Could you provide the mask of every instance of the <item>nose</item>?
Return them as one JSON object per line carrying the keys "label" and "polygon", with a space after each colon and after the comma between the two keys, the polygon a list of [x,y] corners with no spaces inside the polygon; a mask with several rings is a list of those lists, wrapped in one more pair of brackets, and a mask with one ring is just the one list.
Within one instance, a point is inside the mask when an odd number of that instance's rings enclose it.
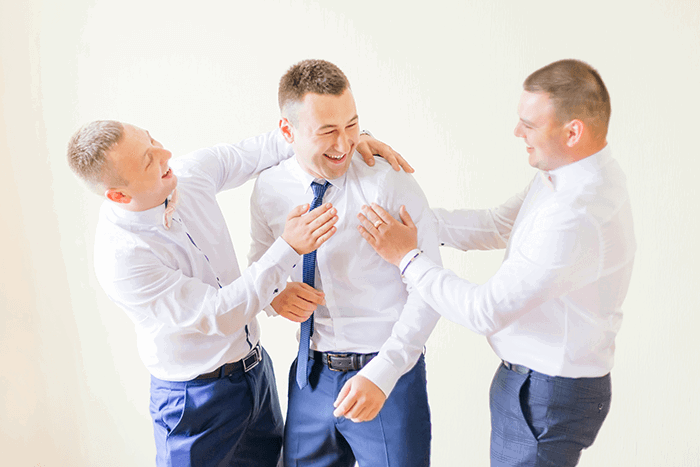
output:
{"label": "nose", "polygon": [[517,137],[524,137],[524,133],[522,131],[522,123],[519,121],[516,125],[514,129],[514,135]]}
{"label": "nose", "polygon": [[337,150],[342,153],[348,153],[352,147],[354,143],[352,136],[348,132],[344,131],[340,131],[335,145]]}
{"label": "nose", "polygon": [[161,163],[165,163],[172,157],[172,153],[168,150],[163,148],[159,148],[158,150],[160,158],[161,158]]}

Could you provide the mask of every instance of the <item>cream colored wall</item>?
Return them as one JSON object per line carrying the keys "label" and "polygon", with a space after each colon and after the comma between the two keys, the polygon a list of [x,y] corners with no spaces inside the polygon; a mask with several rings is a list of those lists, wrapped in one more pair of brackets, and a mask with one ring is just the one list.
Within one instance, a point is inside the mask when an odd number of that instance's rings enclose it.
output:
{"label": "cream colored wall", "polygon": [[[532,71],[559,58],[579,57],[599,68],[614,102],[609,142],[628,177],[639,247],[613,374],[613,407],[594,447],[584,454],[580,465],[687,466],[700,464],[698,389],[698,228],[697,191],[700,61],[700,3],[680,0],[621,2],[391,2],[356,1],[344,4],[317,1],[201,2],[85,1],[30,0],[0,3],[1,61],[0,185],[2,245],[0,347],[0,464],[11,466],[152,466],[154,451],[148,408],[149,376],[137,356],[133,327],[122,312],[107,299],[94,278],[92,244],[100,198],[85,191],[68,170],[64,154],[67,139],[78,126],[94,119],[117,118],[146,128],[176,154],[222,141],[235,141],[273,128],[277,123],[276,84],[286,67],[303,58],[326,58],[344,69],[353,85],[362,125],[398,149],[417,168],[416,177],[434,207],[493,207],[524,186],[532,176],[522,142],[512,135],[522,80]],[[427,359],[433,423],[433,466],[488,465],[488,386],[497,361],[484,339],[443,320],[429,341]],[[275,362],[282,402],[285,406],[287,368],[295,352],[294,325],[263,317],[263,340]],[[242,265],[248,248],[248,185],[220,197]],[[503,252],[460,254],[445,250],[444,263],[469,279],[484,281],[497,269]]]}

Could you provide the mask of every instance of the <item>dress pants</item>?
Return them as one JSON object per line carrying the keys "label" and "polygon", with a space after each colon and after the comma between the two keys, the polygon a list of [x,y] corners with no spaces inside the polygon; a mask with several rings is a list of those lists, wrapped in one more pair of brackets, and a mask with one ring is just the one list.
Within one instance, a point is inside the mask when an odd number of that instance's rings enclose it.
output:
{"label": "dress pants", "polygon": [[168,382],[152,377],[150,410],[153,420],[157,454],[156,463],[157,467],[171,466],[175,467],[190,466],[196,467],[221,466],[254,467],[276,467],[279,461],[283,432],[283,422],[270,355],[262,348],[262,361],[247,373],[241,370],[224,377],[183,382]]}
{"label": "dress pants", "polygon": [[577,465],[582,450],[591,446],[609,411],[611,398],[611,385],[610,374],[597,378],[570,378],[549,376],[531,370],[525,374],[510,370],[501,364],[492,382],[490,393],[490,403],[492,428],[491,437],[491,467],[568,467]]}
{"label": "dress pants", "polygon": [[289,400],[283,454],[285,467],[309,466],[318,467],[351,467],[357,461],[360,467],[421,467],[429,465],[431,432],[430,413],[427,399],[425,361],[422,355],[413,368],[400,378],[378,415],[372,421],[356,423],[342,417],[333,417],[333,403],[346,381],[356,375],[358,371],[341,372],[333,371],[321,362],[315,361],[309,365],[309,383],[302,391],[296,383],[296,360],[291,366],[289,380]]}

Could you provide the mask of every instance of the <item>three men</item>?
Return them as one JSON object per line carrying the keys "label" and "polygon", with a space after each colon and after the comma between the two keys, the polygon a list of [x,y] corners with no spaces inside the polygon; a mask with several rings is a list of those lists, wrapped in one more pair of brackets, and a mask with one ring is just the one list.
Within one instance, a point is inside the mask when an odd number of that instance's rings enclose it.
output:
{"label": "three men", "polygon": [[500,270],[484,285],[473,284],[436,264],[418,248],[415,228],[406,208],[401,208],[401,224],[379,206],[364,207],[359,228],[364,238],[386,259],[397,266],[407,280],[434,309],[447,318],[484,335],[502,362],[491,385],[491,466],[576,466],[582,449],[592,444],[609,410],[611,395],[610,372],[613,365],[614,341],[621,324],[621,307],[628,289],[636,247],[630,203],[623,172],[611,154],[606,138],[611,107],[608,92],[597,70],[578,60],[561,60],[536,71],[526,79],[518,108],[519,120],[514,133],[525,140],[530,165],[540,170],[527,188],[497,208],[489,210],[435,211],[440,223],[440,241],[461,250],[507,248]]}
{"label": "three men", "polygon": [[[308,205],[295,206],[285,217],[283,232],[257,262],[241,273],[222,212],[216,200],[216,193],[241,185],[256,174],[293,154],[278,130],[234,145],[222,144],[171,160],[172,155],[144,129],[114,121],[95,121],[83,127],[73,136],[68,147],[68,161],[74,172],[107,199],[102,206],[95,239],[95,269],[100,283],[109,297],[126,312],[135,325],[140,355],[152,376],[150,405],[157,450],[157,465],[198,466],[220,465],[277,466],[282,442],[283,424],[271,361],[262,347],[256,314],[284,289],[287,278],[304,254],[315,249],[334,234],[337,215],[328,203],[307,215]],[[388,153],[386,146],[363,142],[362,152],[370,159],[373,152]]]}
{"label": "three men", "polygon": [[[292,66],[280,81],[281,132],[294,149],[295,156],[260,174],[251,199],[251,224],[253,245],[249,259],[256,262],[283,231],[285,212],[299,203],[331,202],[338,211],[337,233],[313,255],[305,255],[304,267],[292,271],[293,282],[271,304],[277,313],[303,322],[315,307],[313,315],[300,328],[300,354],[290,370],[289,399],[283,454],[286,466],[353,466],[355,461],[366,466],[428,466],[430,447],[430,414],[428,406],[423,346],[439,317],[413,290],[408,291],[400,276],[365,243],[354,227],[354,217],[363,204],[379,202],[395,213],[403,203],[415,211],[419,243],[431,259],[440,264],[435,219],[421,190],[411,176],[395,172],[382,162],[369,169],[352,157],[360,134],[359,119],[349,82],[340,69],[325,60],[307,60]],[[314,287],[324,293],[325,302],[312,294]]]}

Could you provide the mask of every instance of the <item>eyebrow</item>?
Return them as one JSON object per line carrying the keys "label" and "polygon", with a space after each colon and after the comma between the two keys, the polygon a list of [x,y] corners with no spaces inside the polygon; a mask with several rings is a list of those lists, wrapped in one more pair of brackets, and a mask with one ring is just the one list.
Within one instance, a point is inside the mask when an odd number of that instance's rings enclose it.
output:
{"label": "eyebrow", "polygon": [[[337,125],[333,125],[327,124],[329,125],[325,125],[318,128],[317,131],[320,131],[331,128],[335,128],[336,126]],[[347,122],[347,125],[351,124],[359,119],[359,117],[357,114]]]}
{"label": "eyebrow", "polygon": [[532,122],[528,120],[524,119],[521,117],[520,116],[520,121],[524,123],[524,124],[533,128],[537,126]]}

